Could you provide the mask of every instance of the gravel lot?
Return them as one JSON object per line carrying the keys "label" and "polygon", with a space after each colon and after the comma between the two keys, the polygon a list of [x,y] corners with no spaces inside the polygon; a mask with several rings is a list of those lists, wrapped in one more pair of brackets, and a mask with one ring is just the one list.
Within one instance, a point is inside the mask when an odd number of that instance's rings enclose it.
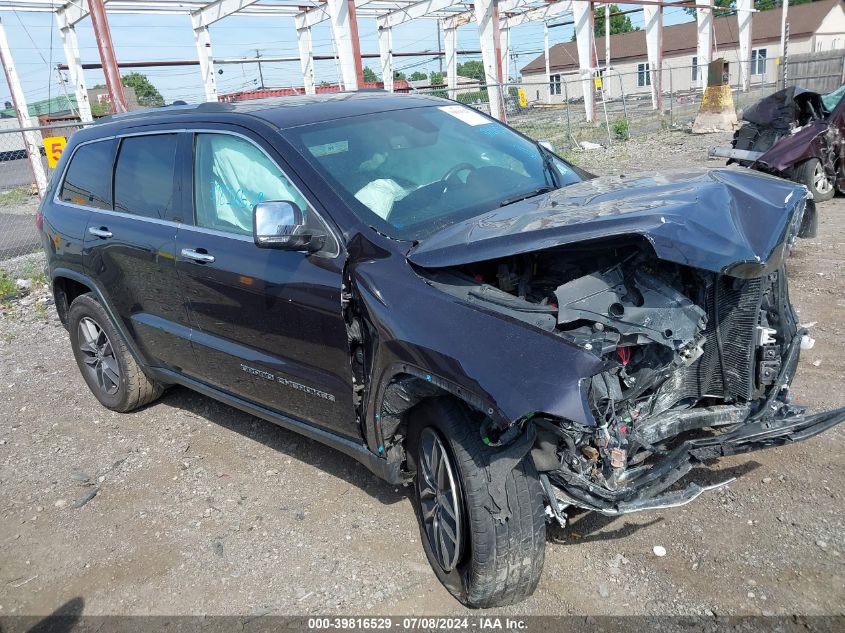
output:
{"label": "gravel lot", "polygon": [[[78,373],[66,336],[42,288],[2,309],[0,320],[0,614],[46,614],[72,599],[81,599],[86,614],[453,614],[465,611],[437,582],[424,557],[407,491],[380,482],[353,460],[320,445],[184,389],[174,389],[152,406],[125,416],[101,408]],[[584,514],[575,516],[569,529],[551,531],[543,579],[536,594],[524,603],[502,610],[502,614],[733,614],[845,614],[845,429],[839,428],[796,446],[723,459],[713,472],[694,473],[703,482],[738,476],[737,482],[679,509],[609,518]],[[818,343],[803,355],[795,385],[796,399],[814,411],[845,406],[845,198],[821,206],[820,238],[799,243],[789,263],[793,300]],[[725,136],[696,138],[678,133],[575,155],[581,166],[602,173],[706,164],[705,147],[726,141]],[[652,554],[657,545],[667,548],[664,558]]]}

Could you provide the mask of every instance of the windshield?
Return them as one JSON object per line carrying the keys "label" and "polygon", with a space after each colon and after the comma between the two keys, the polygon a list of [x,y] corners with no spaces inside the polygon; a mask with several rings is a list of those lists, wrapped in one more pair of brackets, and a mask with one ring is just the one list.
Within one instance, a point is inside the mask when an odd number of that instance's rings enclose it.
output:
{"label": "windshield", "polygon": [[285,135],[321,173],[325,175],[364,222],[391,237],[407,240],[418,240],[455,223],[521,199],[583,180],[582,176],[572,167],[509,128],[461,104],[383,112],[351,117],[286,130]]}

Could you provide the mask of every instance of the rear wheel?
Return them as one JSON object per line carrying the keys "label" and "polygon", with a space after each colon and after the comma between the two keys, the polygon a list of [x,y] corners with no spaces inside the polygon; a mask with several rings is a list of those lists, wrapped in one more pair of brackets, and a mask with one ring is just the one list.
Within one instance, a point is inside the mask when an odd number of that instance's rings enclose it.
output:
{"label": "rear wheel", "polygon": [[[408,449],[409,463],[416,471],[415,489],[416,508],[424,551],[437,577],[456,598],[467,606],[485,608],[516,603],[530,596],[536,588],[542,571],[545,549],[545,522],[542,489],[529,455],[524,456],[510,471],[496,467],[497,449],[486,446],[481,440],[478,423],[473,421],[463,403],[447,398],[437,398],[422,403],[411,414]],[[503,492],[496,500],[490,490],[495,488]],[[498,507],[503,500],[506,507]]]}
{"label": "rear wheel", "polygon": [[163,390],[159,384],[147,376],[135,360],[121,335],[114,326],[102,305],[90,294],[84,294],[74,300],[68,311],[68,328],[72,346],[79,369],[90,390],[105,407],[120,412],[127,412],[153,401],[159,397]]}
{"label": "rear wheel", "polygon": [[829,200],[833,198],[835,193],[834,184],[826,172],[820,160],[816,158],[812,158],[800,164],[796,169],[796,181],[806,186],[810,191],[815,201],[817,202]]}

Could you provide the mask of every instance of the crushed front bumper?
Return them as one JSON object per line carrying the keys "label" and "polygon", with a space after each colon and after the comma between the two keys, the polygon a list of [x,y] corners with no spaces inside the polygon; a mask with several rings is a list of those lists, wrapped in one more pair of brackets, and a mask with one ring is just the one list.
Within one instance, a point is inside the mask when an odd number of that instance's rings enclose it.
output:
{"label": "crushed front bumper", "polygon": [[619,480],[618,490],[613,491],[589,482],[564,469],[547,473],[556,490],[555,494],[560,504],[576,506],[608,515],[614,515],[683,505],[692,501],[704,492],[730,483],[733,479],[707,486],[691,483],[682,489],[661,494],[702,462],[730,455],[795,443],[812,437],[845,421],[845,407],[836,410],[810,415],[794,413],[779,417],[741,423],[716,436],[685,441],[667,453],[651,468],[630,468]]}

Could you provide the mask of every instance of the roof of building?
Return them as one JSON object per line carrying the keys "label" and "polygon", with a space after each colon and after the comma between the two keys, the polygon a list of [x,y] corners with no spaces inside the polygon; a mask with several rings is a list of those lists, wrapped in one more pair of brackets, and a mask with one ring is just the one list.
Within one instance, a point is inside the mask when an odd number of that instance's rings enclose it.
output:
{"label": "roof of building", "polygon": [[[830,11],[844,0],[822,0],[790,7],[787,11],[791,38],[811,36],[820,26]],[[697,44],[697,26],[695,20],[663,28],[663,42],[664,56],[695,53]],[[628,59],[641,59],[647,57],[645,30],[611,35],[611,63]],[[780,40],[782,8],[754,13],[752,21],[752,36],[754,44]],[[717,49],[738,47],[738,31],[737,16],[714,17],[714,41]],[[554,45],[549,51],[550,69],[558,71],[579,68],[576,41]],[[545,72],[545,58],[542,54],[521,69],[522,74]],[[598,37],[595,42],[596,49],[600,55],[599,64],[603,63],[604,37]]]}
{"label": "roof of building", "polygon": [[[50,99],[46,99],[30,103],[28,105],[29,116],[34,117],[40,115],[65,113],[76,109],[76,100],[75,95],[60,95]],[[7,108],[0,111],[0,117],[5,118],[14,117],[18,116],[14,108]]]}

